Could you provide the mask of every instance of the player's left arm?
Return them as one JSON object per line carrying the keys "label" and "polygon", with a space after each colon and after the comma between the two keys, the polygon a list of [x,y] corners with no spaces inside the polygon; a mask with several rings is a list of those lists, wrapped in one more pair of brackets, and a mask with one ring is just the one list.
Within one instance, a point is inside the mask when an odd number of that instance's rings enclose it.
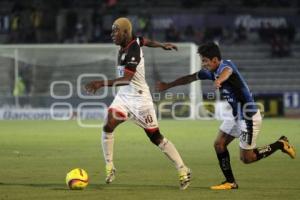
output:
{"label": "player's left arm", "polygon": [[230,67],[225,67],[222,72],[221,72],[219,76],[214,82],[214,85],[218,90],[221,86],[222,88],[222,83],[228,79],[231,75],[233,72],[232,68]]}
{"label": "player's left arm", "polygon": [[178,48],[176,45],[175,45],[171,43],[163,43],[153,40],[152,40],[148,38],[143,37],[143,45],[148,47],[157,48],[161,48],[165,50],[176,50],[177,52]]}

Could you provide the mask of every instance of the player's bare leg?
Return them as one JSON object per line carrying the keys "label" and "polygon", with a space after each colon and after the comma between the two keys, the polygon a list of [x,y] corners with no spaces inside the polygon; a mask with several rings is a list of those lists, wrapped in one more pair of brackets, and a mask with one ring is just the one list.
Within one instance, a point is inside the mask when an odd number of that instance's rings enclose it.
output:
{"label": "player's bare leg", "polygon": [[109,110],[105,124],[103,128],[102,135],[102,145],[103,153],[106,165],[106,177],[105,181],[108,185],[110,183],[115,179],[115,175],[116,171],[113,162],[113,153],[114,137],[113,132],[116,127],[120,124],[125,121],[124,118],[123,114],[112,110]]}
{"label": "player's bare leg", "polygon": [[219,161],[219,164],[224,176],[225,176],[226,180],[220,184],[219,185],[211,186],[211,189],[216,190],[221,190],[236,189],[239,187],[238,186],[233,175],[230,162],[230,156],[227,147],[235,138],[232,136],[221,131],[220,131],[214,143],[214,147]]}
{"label": "player's bare leg", "polygon": [[263,147],[256,148],[252,150],[249,150],[241,149],[240,153],[241,159],[245,164],[248,164],[259,160],[267,157],[271,155],[278,150],[280,150],[284,153],[288,154],[291,158],[295,158],[296,154],[296,150],[295,150],[294,146],[291,145],[288,140],[287,137],[283,136],[281,136],[277,141],[269,145],[267,145]]}
{"label": "player's bare leg", "polygon": [[178,171],[180,185],[180,189],[183,190],[187,188],[189,186],[191,178],[191,170],[186,166],[185,165],[181,157],[173,143],[163,136],[160,132],[158,128],[157,129],[151,130],[144,129],[152,143],[159,147],[162,152],[174,163],[176,168]]}

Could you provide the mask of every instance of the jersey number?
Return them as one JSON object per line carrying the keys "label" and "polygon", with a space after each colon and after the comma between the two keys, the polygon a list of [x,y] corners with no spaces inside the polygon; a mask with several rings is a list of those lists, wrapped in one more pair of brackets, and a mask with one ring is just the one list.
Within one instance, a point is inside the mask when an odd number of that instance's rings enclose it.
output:
{"label": "jersey number", "polygon": [[148,124],[152,123],[153,121],[153,119],[151,115],[147,115],[145,118],[145,123]]}

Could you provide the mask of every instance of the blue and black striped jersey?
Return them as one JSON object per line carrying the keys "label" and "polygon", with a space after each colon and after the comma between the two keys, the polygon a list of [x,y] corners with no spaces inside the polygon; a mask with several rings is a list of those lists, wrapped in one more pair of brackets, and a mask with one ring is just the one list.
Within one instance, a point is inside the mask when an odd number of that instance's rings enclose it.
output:
{"label": "blue and black striped jersey", "polygon": [[232,73],[228,79],[222,83],[222,87],[220,88],[220,92],[223,98],[227,100],[227,101],[231,106],[233,111],[233,116],[245,118],[246,117],[252,117],[257,111],[257,106],[250,91],[246,82],[243,77],[238,70],[236,66],[232,61],[228,60],[222,60],[219,66],[215,72],[211,72],[205,69],[201,69],[197,74],[198,79],[203,80],[207,79],[212,80],[216,80],[223,70],[228,67],[232,69]]}

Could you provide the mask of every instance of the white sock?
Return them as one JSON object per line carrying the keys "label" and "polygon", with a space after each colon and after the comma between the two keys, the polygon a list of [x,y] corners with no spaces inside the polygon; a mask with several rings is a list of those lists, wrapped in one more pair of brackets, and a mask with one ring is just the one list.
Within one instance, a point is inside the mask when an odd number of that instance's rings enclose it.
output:
{"label": "white sock", "polygon": [[185,166],[181,157],[176,148],[172,142],[165,138],[164,138],[160,144],[158,146],[165,155],[174,163],[177,170],[179,170],[183,168],[185,168]]}
{"label": "white sock", "polygon": [[103,154],[105,161],[106,165],[110,165],[113,166],[113,151],[114,137],[113,133],[107,133],[103,131],[102,132],[102,146]]}

